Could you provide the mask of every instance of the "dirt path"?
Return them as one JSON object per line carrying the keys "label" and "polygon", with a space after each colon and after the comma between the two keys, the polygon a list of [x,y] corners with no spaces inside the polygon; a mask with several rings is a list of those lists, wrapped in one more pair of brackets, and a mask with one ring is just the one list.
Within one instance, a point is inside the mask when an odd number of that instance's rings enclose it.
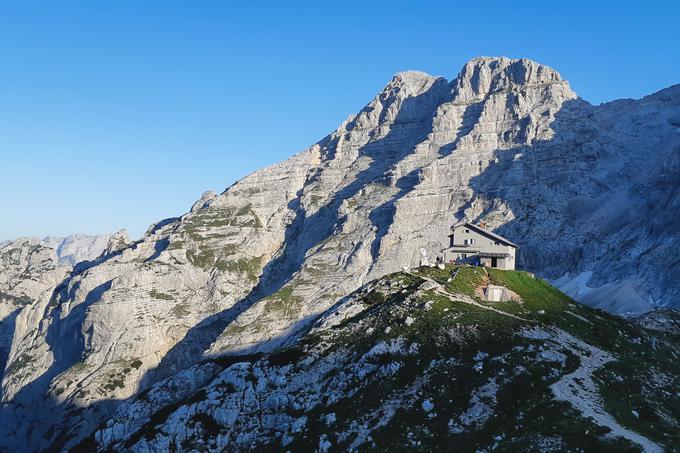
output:
{"label": "dirt path", "polygon": [[472,298],[462,293],[449,293],[440,283],[429,277],[411,272],[408,272],[408,274],[430,282],[435,285],[432,290],[439,294],[454,300],[466,303],[490,311],[529,323],[532,323],[536,321],[526,319],[504,311],[488,306],[479,303]]}
{"label": "dirt path", "polygon": [[[622,426],[605,410],[596,385],[592,378],[593,372],[610,362],[616,360],[613,356],[606,352],[579,340],[566,332],[559,330],[550,339],[568,348],[580,357],[581,364],[579,368],[573,372],[564,376],[558,381],[550,386],[557,400],[569,402],[586,417],[591,417],[597,424],[611,429],[610,436],[618,436],[623,437],[641,446],[645,452],[651,453],[664,452],[662,447],[643,436]],[[587,351],[589,355],[584,354],[583,351]]]}

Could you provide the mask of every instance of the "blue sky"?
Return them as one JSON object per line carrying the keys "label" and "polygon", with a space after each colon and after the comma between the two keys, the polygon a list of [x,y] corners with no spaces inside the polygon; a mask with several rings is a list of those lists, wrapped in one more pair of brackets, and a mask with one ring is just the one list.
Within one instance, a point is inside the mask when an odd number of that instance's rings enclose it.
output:
{"label": "blue sky", "polygon": [[477,56],[527,57],[556,68],[582,97],[595,104],[622,97],[636,98],[680,82],[680,8],[672,2],[411,2],[401,1],[285,2],[225,1],[171,2],[112,1],[108,2],[0,0],[0,239],[29,235],[111,232],[124,227],[136,238],[154,221],[186,212],[205,189],[220,191],[257,168],[282,160],[322,138],[349,115],[364,106],[396,72],[413,68],[452,79],[468,59]]}

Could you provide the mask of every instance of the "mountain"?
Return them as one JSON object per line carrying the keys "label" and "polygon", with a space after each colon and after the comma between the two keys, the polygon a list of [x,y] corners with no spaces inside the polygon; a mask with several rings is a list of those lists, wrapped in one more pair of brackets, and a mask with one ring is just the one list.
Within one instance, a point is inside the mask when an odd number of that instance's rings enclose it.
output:
{"label": "mountain", "polygon": [[[552,451],[658,451],[679,445],[680,336],[642,329],[614,316],[579,305],[545,282],[523,272],[467,267],[441,267],[391,274],[358,289],[339,306],[323,315],[309,334],[292,346],[272,353],[210,359],[156,385],[120,407],[112,418],[80,447],[121,451],[246,451],[344,451],[365,449],[487,451],[529,450]],[[480,300],[480,289],[490,284],[505,286],[515,294],[511,301],[489,303]]]}
{"label": "mountain", "polygon": [[22,308],[41,298],[50,297],[54,289],[72,270],[73,266],[84,261],[93,260],[102,255],[110,242],[116,238],[127,240],[127,233],[122,230],[114,235],[99,235],[95,236],[75,235],[60,238],[56,237],[39,238],[22,238],[0,242],[0,306],[0,370],[4,370],[12,341],[16,318]]}
{"label": "mountain", "polygon": [[53,290],[68,274],[68,268],[59,266],[55,250],[47,246],[39,240],[26,238],[13,241],[7,241],[0,245],[0,369],[4,370],[7,358],[11,349],[16,319],[22,309],[28,306],[38,299],[50,296]]}
{"label": "mountain", "polygon": [[678,307],[680,284],[669,270],[678,262],[680,192],[680,86],[674,86],[639,100],[623,100],[594,106],[579,98],[555,70],[526,59],[480,58],[468,62],[453,81],[413,71],[397,74],[367,106],[318,143],[283,162],[258,171],[235,183],[220,195],[207,191],[188,213],[152,225],[140,241],[120,240],[95,261],[82,263],[62,277],[47,269],[40,277],[50,276],[44,289],[28,295],[7,331],[13,336],[2,383],[1,447],[68,448],[91,434],[124,400],[176,376],[205,359],[272,351],[290,344],[332,307],[342,306],[353,292],[367,283],[420,263],[422,250],[434,258],[448,242],[449,226],[460,220],[481,222],[519,245],[518,266],[553,282],[580,301],[616,313],[641,313],[656,307]]}
{"label": "mountain", "polygon": [[54,237],[48,236],[42,240],[49,247],[55,249],[58,258],[59,264],[67,264],[73,266],[80,262],[93,260],[100,256],[103,251],[106,247],[112,235],[84,235],[77,234],[64,237]]}

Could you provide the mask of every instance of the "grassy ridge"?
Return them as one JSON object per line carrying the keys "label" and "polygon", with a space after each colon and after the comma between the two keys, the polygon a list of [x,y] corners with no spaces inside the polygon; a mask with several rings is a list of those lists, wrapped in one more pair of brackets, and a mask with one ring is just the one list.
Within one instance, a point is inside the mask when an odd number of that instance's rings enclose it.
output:
{"label": "grassy ridge", "polygon": [[[192,411],[197,411],[188,422],[194,434],[181,440],[182,448],[204,449],[216,436],[228,436],[234,442],[249,429],[258,430],[248,448],[264,450],[316,451],[323,441],[330,451],[364,450],[429,451],[640,451],[640,446],[624,438],[611,436],[609,429],[584,416],[569,402],[555,400],[550,386],[581,367],[589,352],[551,339],[524,335],[528,329],[546,333],[562,331],[616,358],[593,373],[603,406],[620,424],[671,450],[680,443],[680,390],[678,362],[680,343],[675,335],[647,330],[623,319],[580,305],[541,279],[525,272],[450,266],[443,268],[426,268],[392,274],[367,285],[348,297],[349,314],[329,328],[316,330],[293,345],[265,356],[249,358],[254,370],[243,378],[259,388],[263,370],[282,372],[286,382],[302,379],[307,385],[279,388],[289,403],[275,410],[278,415],[304,421],[296,431],[283,432],[261,427],[243,414],[243,425],[221,426],[210,413],[201,412],[207,403],[203,389],[183,404],[196,404]],[[482,299],[480,288],[488,284],[502,285],[518,295],[521,301],[489,302]],[[299,302],[288,285],[267,300],[267,309],[287,310]],[[135,436],[151,439],[163,430],[158,427],[179,404],[175,404]],[[225,387],[223,398],[242,398],[238,391]]]}
{"label": "grassy ridge", "polygon": [[[581,305],[546,282],[525,272],[462,266],[452,281],[456,267],[422,268],[412,273],[399,273],[388,276],[386,281],[403,283],[395,293],[384,287],[368,291],[363,300],[372,309],[343,322],[343,333],[326,340],[341,343],[332,349],[353,349],[356,358],[378,342],[399,338],[419,345],[419,354],[407,359],[399,358],[404,364],[396,375],[371,382],[349,401],[343,401],[319,412],[335,411],[337,419],[358,420],[367,409],[379,407],[392,396],[413,385],[414,377],[429,374],[427,385],[411,405],[404,405],[386,425],[373,433],[372,438],[380,449],[412,447],[424,450],[436,450],[446,445],[458,445],[462,451],[494,446],[501,451],[523,449],[541,444],[546,450],[639,451],[638,446],[622,438],[612,439],[605,435],[610,431],[585,418],[568,403],[555,401],[548,386],[579,366],[579,359],[564,348],[566,366],[559,370],[554,363],[538,360],[535,354],[542,342],[522,338],[515,334],[525,326],[557,327],[590,344],[615,355],[619,359],[602,368],[595,376],[605,407],[623,425],[667,446],[680,444],[677,422],[680,418],[678,392],[677,338],[662,333],[647,331],[620,318]],[[468,405],[474,390],[494,379],[502,382],[492,416],[483,426],[460,433],[452,433],[448,423]],[[478,303],[521,317],[522,321],[429,291],[419,293],[414,307],[403,302],[422,282],[418,276],[435,280],[451,293],[461,293],[476,299]],[[522,302],[487,302],[478,297],[478,287],[490,283],[506,287],[521,296]],[[481,351],[498,360],[475,372],[473,357]],[[417,404],[426,397],[435,403],[436,418],[425,412]],[[316,432],[311,424],[309,438],[328,432],[325,426],[320,426]],[[663,373],[665,386],[656,388],[654,373]],[[408,327],[403,322],[404,316],[412,316],[416,321]],[[313,447],[303,441],[297,441],[298,448]],[[510,371],[519,367],[526,369],[516,376]],[[345,448],[352,444],[349,439],[337,446]],[[350,327],[359,320],[362,326],[357,330]],[[437,362],[442,362],[428,373],[427,368]],[[360,336],[359,331],[366,332],[367,325],[371,334]]]}

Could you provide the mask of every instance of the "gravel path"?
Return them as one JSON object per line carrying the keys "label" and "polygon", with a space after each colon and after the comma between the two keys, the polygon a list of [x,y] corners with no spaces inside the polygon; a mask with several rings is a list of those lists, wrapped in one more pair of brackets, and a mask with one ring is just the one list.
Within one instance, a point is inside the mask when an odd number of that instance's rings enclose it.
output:
{"label": "gravel path", "polygon": [[420,278],[428,282],[432,283],[432,288],[428,288],[439,294],[453,300],[469,304],[485,310],[492,311],[502,315],[530,323],[534,322],[533,320],[529,320],[501,310],[497,309],[493,307],[484,305],[479,303],[472,298],[462,293],[453,293],[449,292],[439,283],[430,277],[411,272],[407,273],[413,276]]}
{"label": "gravel path", "polygon": [[[620,425],[604,408],[596,385],[592,378],[593,371],[616,359],[608,353],[579,340],[564,331],[557,331],[556,335],[551,339],[568,348],[580,357],[581,365],[577,370],[563,377],[557,382],[551,385],[556,400],[569,402],[586,417],[591,417],[597,424],[611,429],[610,436],[621,436],[641,446],[645,452],[652,453],[663,452],[663,448],[645,437]],[[586,355],[581,351],[588,351],[591,355]]]}

